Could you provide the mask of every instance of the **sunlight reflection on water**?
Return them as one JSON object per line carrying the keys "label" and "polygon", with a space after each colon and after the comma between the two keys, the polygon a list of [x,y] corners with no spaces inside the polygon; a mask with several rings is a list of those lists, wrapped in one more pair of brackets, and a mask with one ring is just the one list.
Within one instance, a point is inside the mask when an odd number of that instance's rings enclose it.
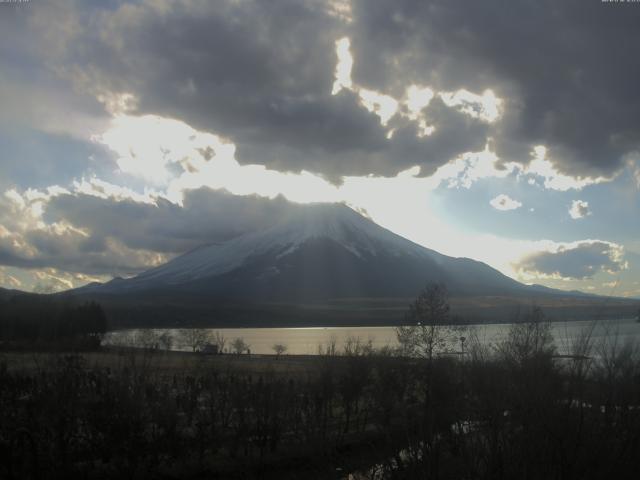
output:
{"label": "sunlight reflection on water", "polygon": [[[273,344],[286,344],[288,354],[314,355],[318,353],[319,346],[325,347],[334,340],[340,353],[348,337],[357,338],[363,343],[370,342],[376,349],[388,346],[393,347],[398,345],[394,327],[306,327],[304,328],[218,328],[206,329],[213,335],[219,331],[227,340],[227,344],[235,338],[242,337],[249,346],[252,354],[273,354]],[[587,321],[557,322],[551,325],[559,354],[568,354],[572,343],[585,329],[592,329],[592,337],[595,343],[608,335],[617,335],[620,342],[633,338],[640,338],[640,324],[634,319],[624,319],[595,322]],[[474,332],[482,344],[494,344],[500,342],[508,332],[510,324],[468,325],[469,330]],[[127,345],[130,339],[143,330],[134,329],[109,332],[102,343],[108,345]],[[168,332],[174,340],[172,350],[191,350],[188,346],[179,343],[179,331],[175,329],[153,329],[158,334]],[[466,332],[465,336],[469,337],[471,332]],[[454,344],[453,351],[457,348]]]}

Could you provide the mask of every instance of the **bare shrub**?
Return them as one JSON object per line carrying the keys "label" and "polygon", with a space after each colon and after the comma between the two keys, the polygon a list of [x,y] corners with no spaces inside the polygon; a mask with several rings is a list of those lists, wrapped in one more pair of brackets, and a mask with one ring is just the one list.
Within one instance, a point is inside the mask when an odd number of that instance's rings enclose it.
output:
{"label": "bare shrub", "polygon": [[275,353],[277,358],[278,358],[287,351],[287,346],[283,344],[274,344],[272,347]]}
{"label": "bare shrub", "polygon": [[543,311],[540,307],[534,306],[530,311],[526,313],[522,319],[517,318],[515,322],[511,324],[507,337],[498,345],[498,350],[502,357],[508,362],[516,364],[522,364],[533,359],[545,357],[548,358],[555,353],[556,349],[550,323],[546,318]]}
{"label": "bare shrub", "polygon": [[231,342],[231,346],[234,352],[239,355],[247,351],[250,347],[250,345],[246,343],[244,339],[241,337],[237,337]]}
{"label": "bare shrub", "polygon": [[181,344],[192,349],[192,352],[196,352],[200,350],[208,343],[209,339],[209,332],[205,329],[191,328],[179,330],[179,334],[178,334]]}

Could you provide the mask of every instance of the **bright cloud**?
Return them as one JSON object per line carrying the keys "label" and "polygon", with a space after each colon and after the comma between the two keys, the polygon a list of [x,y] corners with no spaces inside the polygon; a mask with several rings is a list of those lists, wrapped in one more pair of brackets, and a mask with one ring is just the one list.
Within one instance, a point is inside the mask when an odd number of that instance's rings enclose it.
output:
{"label": "bright cloud", "polygon": [[486,90],[481,96],[464,89],[453,92],[440,92],[439,95],[447,106],[456,108],[470,116],[491,123],[495,121],[499,118],[502,101],[498,98],[492,90]]}
{"label": "bright cloud", "polygon": [[[335,42],[337,60],[332,91],[333,96],[345,88],[358,94],[362,105],[370,112],[375,113],[380,119],[381,126],[386,126],[393,117],[399,112],[407,119],[416,122],[418,129],[418,137],[430,136],[437,128],[433,125],[429,125],[423,111],[436,95],[448,106],[474,118],[490,123],[495,122],[499,118],[502,101],[495,94],[492,90],[486,90],[481,96],[464,89],[453,92],[435,92],[429,87],[414,85],[409,85],[406,90],[405,98],[399,100],[389,95],[354,84],[351,77],[354,61],[350,48],[350,38],[344,37]],[[387,133],[387,138],[392,139],[395,129],[391,128]],[[405,107],[406,113],[400,110],[401,105]]]}
{"label": "bright cloud", "polygon": [[[163,156],[148,155],[143,161],[148,167],[164,169],[164,186],[141,194],[126,188],[118,187],[94,177],[75,182],[74,191],[102,198],[123,199],[152,204],[162,197],[181,206],[186,192],[205,187],[226,190],[236,195],[256,194],[269,199],[281,195],[294,202],[344,202],[367,214],[378,223],[408,238],[452,256],[470,256],[488,263],[509,275],[522,279],[531,279],[532,271],[522,267],[522,259],[534,252],[556,252],[562,244],[546,241],[531,242],[498,238],[494,236],[461,231],[431,212],[427,203],[431,193],[440,186],[469,188],[480,180],[494,178],[522,178],[523,172],[516,163],[500,163],[499,158],[487,147],[481,152],[467,153],[448,162],[429,177],[420,177],[420,167],[414,167],[391,177],[344,177],[341,185],[337,186],[309,172],[285,173],[269,169],[261,165],[241,165],[235,158],[235,145],[211,133],[198,131],[180,121],[147,116],[140,119],[123,117],[112,126],[118,133],[124,124],[129,128],[124,137],[108,132],[98,136],[111,149],[110,140],[115,139],[113,148],[116,153],[133,151],[148,152],[163,151]],[[521,207],[522,203],[501,193],[490,202],[495,209],[508,210]],[[420,112],[420,105],[426,104],[429,94],[423,88],[420,102],[417,87],[411,95],[414,114]],[[551,170],[546,172],[552,182],[557,181],[557,172]],[[140,148],[136,142],[138,138],[147,135]],[[133,162],[142,157],[129,155],[127,161]],[[132,146],[119,142],[124,138],[131,139]],[[19,195],[14,192],[9,194],[20,204]],[[136,167],[129,170],[132,175],[139,173]],[[398,210],[406,213],[398,216]]]}
{"label": "bright cloud", "polygon": [[[292,201],[303,203],[345,201],[358,204],[348,192],[348,186],[358,177],[343,177],[343,185],[337,186],[320,177],[309,172],[289,173],[271,170],[262,165],[241,165],[235,158],[235,145],[212,133],[199,131],[181,121],[148,115],[142,117],[118,116],[106,132],[96,135],[95,139],[111,149],[119,156],[118,164],[125,173],[148,180],[152,178],[159,182],[156,189],[147,189],[142,195],[127,188],[118,187],[94,177],[75,182],[74,190],[96,196],[118,198],[130,198],[142,202],[153,203],[155,197],[164,196],[172,202],[180,204],[184,190],[195,189],[205,186],[216,189],[223,188],[237,195],[257,194],[269,198],[281,195]],[[433,175],[412,180],[424,194],[442,184],[452,187],[470,188],[477,181],[489,178],[504,178],[518,170],[515,164],[500,165],[498,157],[486,147],[483,151],[466,153],[441,166]],[[393,177],[383,177],[405,189],[408,177],[420,175],[420,167],[414,167]],[[364,181],[374,183],[373,177],[362,177]]]}
{"label": "bright cloud", "polygon": [[360,99],[367,110],[376,114],[380,119],[381,125],[386,126],[391,118],[395,115],[398,109],[399,102],[391,96],[382,94],[372,90],[361,88],[359,91]]}
{"label": "bright cloud", "polygon": [[522,203],[515,200],[511,198],[505,194],[500,194],[494,198],[489,202],[492,207],[498,210],[504,211],[513,210],[518,208],[522,206]]}
{"label": "bright cloud", "polygon": [[353,66],[353,59],[350,52],[350,40],[346,37],[336,41],[336,54],[338,58],[335,73],[335,79],[332,90],[332,95],[335,95],[343,89],[351,89],[352,87],[351,73]]}
{"label": "bright cloud", "polygon": [[526,167],[521,170],[521,174],[529,176],[532,183],[538,178],[542,179],[544,187],[548,189],[560,191],[566,191],[571,189],[580,190],[587,186],[601,183],[611,181],[613,178],[597,177],[576,177],[563,174],[559,172],[551,161],[547,157],[547,151],[546,147],[540,145],[535,147],[532,153],[533,159]]}
{"label": "bright cloud", "polygon": [[459,187],[469,188],[476,182],[482,179],[493,178],[505,178],[516,170],[515,164],[499,165],[499,160],[495,153],[491,152],[488,146],[481,152],[468,152],[452,160],[438,169],[431,178],[433,179],[436,186],[442,183],[447,184],[448,188]]}
{"label": "bright cloud", "polygon": [[217,152],[225,149],[225,143],[217,136],[200,132],[181,121],[153,115],[136,116],[126,115],[118,115],[113,118],[109,127],[105,132],[93,136],[93,140],[107,146],[118,155],[117,164],[122,172],[144,179],[156,185],[166,184],[172,176],[169,167],[178,163],[186,169],[193,168],[192,162],[202,160],[204,156],[198,152],[212,149]]}
{"label": "bright cloud", "polygon": [[428,106],[435,95],[434,91],[428,87],[420,87],[416,85],[411,85],[406,92],[406,97],[404,103],[408,111],[405,115],[410,120],[417,122],[418,130],[418,136],[422,138],[431,135],[435,130],[435,126],[429,125],[423,111]]}
{"label": "bright cloud", "polygon": [[569,215],[574,219],[580,219],[592,214],[591,213],[588,202],[580,200],[574,200],[571,205],[569,211]]}
{"label": "bright cloud", "polygon": [[74,184],[77,191],[97,196],[129,198],[148,203],[153,202],[153,198],[162,195],[176,203],[181,203],[183,192],[188,189],[195,189],[205,186],[216,189],[223,188],[237,195],[257,194],[271,199],[280,195],[297,202],[338,201],[337,187],[320,177],[304,171],[297,174],[279,172],[260,165],[240,165],[235,158],[235,145],[213,134],[196,130],[183,122],[156,116],[147,115],[142,117],[120,116],[115,118],[109,130],[93,137],[119,155],[118,166],[123,172],[155,183],[160,188],[139,194],[131,190],[106,183],[96,178],[84,179]]}
{"label": "bright cloud", "polygon": [[[145,193],[141,194],[131,189],[110,183],[102,180],[94,176],[73,181],[73,189],[74,193],[79,193],[106,199],[126,200],[126,199],[141,203],[154,204],[159,194],[149,189],[145,189]],[[57,192],[60,194],[70,192],[66,191]]]}
{"label": "bright cloud", "polygon": [[429,105],[435,94],[431,88],[427,87],[422,87],[415,85],[408,86],[406,93],[406,100],[405,102],[412,118],[417,118],[421,111]]}

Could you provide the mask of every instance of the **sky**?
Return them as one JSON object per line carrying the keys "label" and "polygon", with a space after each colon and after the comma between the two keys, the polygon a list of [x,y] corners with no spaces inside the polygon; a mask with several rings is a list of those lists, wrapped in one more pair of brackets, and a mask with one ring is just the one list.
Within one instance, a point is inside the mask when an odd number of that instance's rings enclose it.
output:
{"label": "sky", "polygon": [[295,203],[342,202],[409,240],[448,255],[479,260],[522,282],[608,295],[640,297],[640,111],[638,45],[640,41],[640,3],[593,0],[536,1],[388,0],[145,0],[126,2],[115,0],[32,0],[25,2],[0,2],[0,287],[48,293],[138,273],[196,247],[269,227]]}

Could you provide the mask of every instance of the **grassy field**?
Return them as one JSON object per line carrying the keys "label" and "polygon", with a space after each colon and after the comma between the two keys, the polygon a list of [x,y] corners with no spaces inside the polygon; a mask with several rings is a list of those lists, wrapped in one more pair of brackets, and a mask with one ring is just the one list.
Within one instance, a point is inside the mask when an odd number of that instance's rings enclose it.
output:
{"label": "grassy field", "polygon": [[[106,368],[119,369],[132,364],[143,365],[159,372],[189,372],[212,369],[221,370],[230,370],[247,373],[255,373],[276,372],[280,374],[300,375],[315,371],[320,359],[315,355],[283,355],[278,358],[274,355],[237,355],[233,354],[215,355],[177,351],[146,351],[142,349],[130,349],[113,347],[93,352],[81,352],[86,368]],[[9,371],[34,371],[50,364],[62,356],[74,355],[74,352],[0,352],[0,361],[4,361]]]}

